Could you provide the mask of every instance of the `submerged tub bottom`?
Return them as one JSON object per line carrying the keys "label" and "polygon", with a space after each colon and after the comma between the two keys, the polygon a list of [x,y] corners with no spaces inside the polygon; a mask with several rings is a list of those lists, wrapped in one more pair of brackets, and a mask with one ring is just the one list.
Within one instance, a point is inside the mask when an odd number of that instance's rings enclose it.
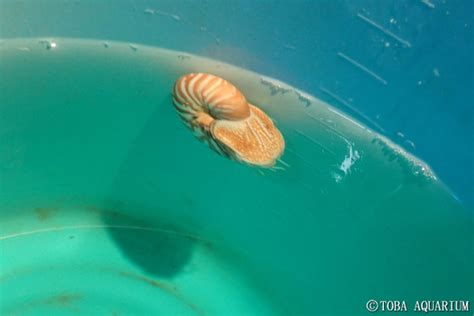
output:
{"label": "submerged tub bottom", "polygon": [[184,233],[174,228],[151,226],[115,212],[103,212],[95,208],[73,209],[53,209],[39,208],[30,213],[33,215],[16,218],[8,223],[8,232],[1,237],[2,249],[2,270],[1,285],[2,299],[1,310],[3,315],[75,315],[79,314],[124,315],[224,315],[229,313],[243,315],[273,315],[278,313],[251,278],[249,273],[239,264],[239,260],[219,245],[196,236]]}

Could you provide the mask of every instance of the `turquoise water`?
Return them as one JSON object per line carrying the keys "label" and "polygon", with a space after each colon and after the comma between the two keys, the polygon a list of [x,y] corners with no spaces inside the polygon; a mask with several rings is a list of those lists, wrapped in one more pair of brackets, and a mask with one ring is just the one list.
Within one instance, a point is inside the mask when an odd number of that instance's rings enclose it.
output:
{"label": "turquoise water", "polygon": [[[159,313],[210,315],[366,314],[365,303],[370,299],[405,299],[408,303],[423,299],[471,299],[473,291],[472,211],[460,205],[427,165],[364,126],[309,95],[276,80],[225,64],[184,53],[124,43],[65,39],[6,40],[0,43],[0,156],[1,266],[0,289],[2,314],[142,314]],[[171,87],[178,76],[193,71],[210,72],[228,79],[241,89],[251,102],[261,107],[273,118],[286,140],[287,148],[277,170],[257,170],[222,158],[197,141],[180,122],[171,104]]]}

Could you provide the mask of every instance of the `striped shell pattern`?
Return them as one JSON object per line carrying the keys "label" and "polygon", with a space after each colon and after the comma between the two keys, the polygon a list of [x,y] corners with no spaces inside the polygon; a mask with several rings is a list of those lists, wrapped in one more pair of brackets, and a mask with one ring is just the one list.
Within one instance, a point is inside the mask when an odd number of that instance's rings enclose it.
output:
{"label": "striped shell pattern", "polygon": [[206,143],[219,154],[234,160],[254,166],[267,167],[272,167],[283,152],[285,145],[283,137],[271,120],[262,110],[247,102],[246,98],[234,85],[223,79],[213,75],[201,73],[192,73],[181,77],[176,81],[173,91],[173,102],[176,109],[183,122],[191,129],[197,138]]}

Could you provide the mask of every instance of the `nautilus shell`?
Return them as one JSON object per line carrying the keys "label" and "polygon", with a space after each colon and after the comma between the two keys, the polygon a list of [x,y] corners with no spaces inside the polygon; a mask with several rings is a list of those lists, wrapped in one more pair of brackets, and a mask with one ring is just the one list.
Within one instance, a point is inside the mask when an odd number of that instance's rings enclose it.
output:
{"label": "nautilus shell", "polygon": [[192,73],[183,76],[176,81],[173,91],[173,103],[179,115],[183,121],[201,141],[205,142],[218,153],[231,159],[254,166],[265,167],[272,167],[283,152],[285,145],[283,137],[272,121],[262,110],[247,102],[246,98],[234,85],[223,79],[213,75],[202,73]]}

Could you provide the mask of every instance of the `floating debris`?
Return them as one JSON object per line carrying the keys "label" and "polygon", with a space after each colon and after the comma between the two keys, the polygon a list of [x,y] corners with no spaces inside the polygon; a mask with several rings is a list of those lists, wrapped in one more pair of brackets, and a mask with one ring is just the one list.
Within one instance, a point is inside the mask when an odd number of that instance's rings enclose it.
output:
{"label": "floating debris", "polygon": [[266,79],[262,77],[260,80],[261,84],[268,86],[270,90],[272,96],[279,94],[285,94],[291,91],[291,89],[289,88],[285,88],[281,83],[270,81],[272,80]]}
{"label": "floating debris", "polygon": [[179,54],[181,55],[176,56],[180,59],[183,60],[187,60],[191,58],[189,55]]}
{"label": "floating debris", "polygon": [[375,28],[394,39],[403,45],[409,48],[412,46],[410,42],[396,35],[390,31],[384,28],[376,22],[358,12],[357,17],[358,17],[365,22]]}
{"label": "floating debris", "polygon": [[384,155],[388,157],[389,161],[395,161],[405,172],[407,182],[420,184],[421,185],[425,183],[429,179],[433,180],[437,180],[436,176],[427,164],[415,157],[399,146],[395,144],[385,137],[378,135],[372,139],[372,143],[380,146],[382,151]]}
{"label": "floating debris", "polygon": [[341,52],[338,52],[337,55],[343,59],[350,63],[357,68],[361,70],[370,76],[374,78],[378,81],[385,85],[387,85],[387,81],[377,74],[358,62],[346,55]]}
{"label": "floating debris", "polygon": [[39,40],[38,43],[44,45],[45,45],[46,49],[51,50],[49,49],[53,49],[57,47],[57,43],[53,41],[43,40]]}
{"label": "floating debris", "polygon": [[28,47],[17,47],[17,50],[26,52],[30,52],[32,50]]}
{"label": "floating debris", "polygon": [[103,46],[106,48],[110,47],[108,46],[110,45],[106,42],[103,42]]}
{"label": "floating debris", "polygon": [[433,69],[433,73],[436,77],[440,77],[440,73],[438,69],[436,68]]}
{"label": "floating debris", "polygon": [[129,44],[129,48],[134,51],[137,51],[138,49],[138,47],[132,44]]}
{"label": "floating debris", "polygon": [[303,104],[304,102],[305,107],[309,107],[312,103],[309,95],[306,95],[298,91],[294,91],[298,98]]}

